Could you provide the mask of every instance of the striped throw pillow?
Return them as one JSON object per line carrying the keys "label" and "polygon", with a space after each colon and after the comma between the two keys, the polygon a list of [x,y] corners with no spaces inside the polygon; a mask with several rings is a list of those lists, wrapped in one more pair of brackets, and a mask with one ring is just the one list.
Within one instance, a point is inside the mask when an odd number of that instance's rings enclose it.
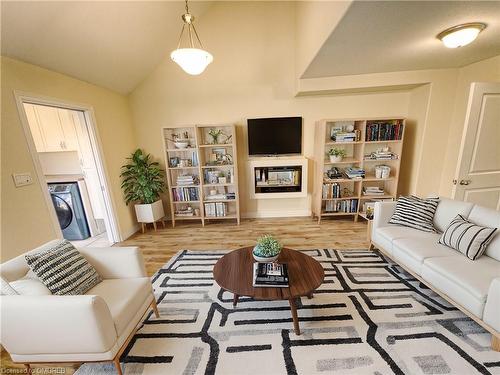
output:
{"label": "striped throw pillow", "polygon": [[451,222],[443,233],[439,240],[439,243],[454,249],[467,256],[469,259],[474,260],[478,259],[485,251],[488,245],[493,238],[497,228],[493,228],[483,227],[472,223],[459,214]]}
{"label": "striped throw pillow", "polygon": [[439,202],[439,198],[430,198],[424,199],[414,196],[409,196],[407,197],[400,197],[396,204],[395,211],[389,221],[390,224],[395,224],[408,227],[427,232],[436,232],[433,223],[433,218]]}
{"label": "striped throw pillow", "polygon": [[77,295],[84,294],[103,280],[95,269],[69,241],[63,240],[47,250],[26,255],[25,258],[30,267],[42,283],[55,295]]}

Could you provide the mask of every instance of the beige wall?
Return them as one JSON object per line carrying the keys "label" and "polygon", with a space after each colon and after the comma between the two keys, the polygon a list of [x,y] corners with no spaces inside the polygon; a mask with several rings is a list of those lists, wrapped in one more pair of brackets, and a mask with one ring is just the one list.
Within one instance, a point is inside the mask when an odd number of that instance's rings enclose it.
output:
{"label": "beige wall", "polygon": [[[36,175],[17,109],[13,91],[17,90],[38,96],[48,97],[90,106],[94,109],[98,132],[103,145],[104,160],[109,176],[121,235],[126,238],[135,231],[135,221],[130,208],[124,205],[120,188],[119,169],[125,158],[136,147],[129,109],[126,97],[84,82],[50,71],[11,59],[2,57],[1,62],[1,187],[1,233],[1,261],[9,259],[27,250],[54,238],[55,232],[48,218],[48,208],[43,197],[41,188],[36,180]],[[34,184],[18,188],[14,186],[12,176],[13,172],[30,172],[35,180]]]}
{"label": "beige wall", "polygon": [[[295,97],[294,36],[290,31],[294,28],[294,6],[287,3],[271,3],[261,2],[258,6],[249,2],[217,3],[200,20],[199,25],[206,47],[214,56],[214,62],[202,75],[195,77],[189,76],[167,58],[160,65],[130,96],[138,144],[156,156],[162,157],[160,127],[186,124],[237,123],[240,174],[241,210],[243,216],[306,215],[310,212],[310,198],[262,200],[251,200],[247,191],[247,159],[246,118],[277,116],[304,116],[304,156],[312,158],[315,121],[324,118],[406,116],[410,97],[409,92],[398,92],[354,95]],[[311,182],[313,169],[311,167],[309,177]],[[235,32],[227,33],[231,29]]]}
{"label": "beige wall", "polygon": [[460,149],[465,123],[465,119],[471,82],[500,82],[500,55],[495,57],[469,65],[459,70],[456,88],[456,96],[450,128],[447,137],[447,147],[440,187],[440,194],[447,196],[452,194],[454,185],[452,183],[452,179],[457,178],[456,173]]}

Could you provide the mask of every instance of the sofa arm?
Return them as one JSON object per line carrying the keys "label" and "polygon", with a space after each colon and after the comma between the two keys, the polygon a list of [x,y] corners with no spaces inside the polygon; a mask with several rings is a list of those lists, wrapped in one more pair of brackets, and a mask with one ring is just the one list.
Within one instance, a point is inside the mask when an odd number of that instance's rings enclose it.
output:
{"label": "sofa arm", "polygon": [[103,279],[110,279],[133,278],[147,277],[143,258],[141,253],[137,247],[108,247],[106,248],[82,248],[78,249],[95,268]]}
{"label": "sofa arm", "polygon": [[374,209],[374,216],[372,226],[373,230],[380,227],[387,226],[390,219],[395,210],[396,202],[394,201],[376,202]]}
{"label": "sofa arm", "polygon": [[0,297],[1,325],[1,343],[9,353],[19,355],[41,354],[84,353],[106,352],[112,348],[117,339],[117,333],[108,306],[101,297],[88,295],[68,296],[33,296],[20,295],[16,296],[4,296]]}
{"label": "sofa arm", "polygon": [[485,306],[483,317],[484,322],[493,328],[498,332],[500,332],[500,277],[495,279],[494,279],[490,285]]}

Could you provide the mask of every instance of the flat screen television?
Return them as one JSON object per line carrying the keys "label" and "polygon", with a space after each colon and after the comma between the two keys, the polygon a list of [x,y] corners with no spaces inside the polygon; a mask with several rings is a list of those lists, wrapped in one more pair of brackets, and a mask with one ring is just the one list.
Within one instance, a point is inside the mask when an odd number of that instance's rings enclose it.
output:
{"label": "flat screen television", "polygon": [[248,141],[249,155],[271,155],[294,154],[301,154],[302,150],[302,117],[281,117],[277,118],[270,118],[248,119]]}

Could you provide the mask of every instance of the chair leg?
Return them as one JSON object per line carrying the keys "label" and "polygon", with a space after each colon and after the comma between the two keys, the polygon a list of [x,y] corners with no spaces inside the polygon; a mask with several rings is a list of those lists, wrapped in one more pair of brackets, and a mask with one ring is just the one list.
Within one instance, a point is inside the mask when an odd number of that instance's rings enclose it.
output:
{"label": "chair leg", "polygon": [[500,337],[492,334],[491,345],[492,350],[499,352],[500,352]]}
{"label": "chair leg", "polygon": [[160,318],[160,314],[159,313],[157,304],[155,299],[154,298],[151,304],[151,306],[155,314],[156,318]]}
{"label": "chair leg", "polygon": [[30,375],[32,374],[32,370],[30,364],[26,364],[28,363],[24,364],[24,365],[26,369],[27,374]]}
{"label": "chair leg", "polygon": [[118,355],[113,361],[114,364],[118,375],[123,375],[123,374],[120,362]]}

